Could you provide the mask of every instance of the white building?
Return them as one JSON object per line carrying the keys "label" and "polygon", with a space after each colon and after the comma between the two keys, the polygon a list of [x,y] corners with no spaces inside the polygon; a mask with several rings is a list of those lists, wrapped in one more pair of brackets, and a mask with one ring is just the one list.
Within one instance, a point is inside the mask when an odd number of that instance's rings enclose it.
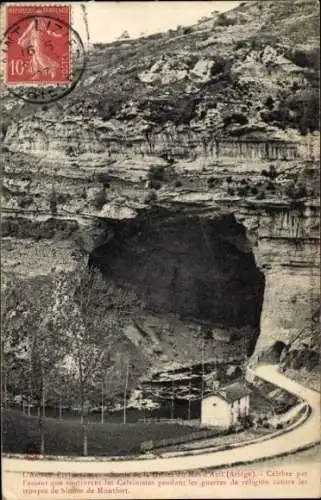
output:
{"label": "white building", "polygon": [[205,396],[202,401],[201,408],[201,425],[206,426],[211,426],[220,427],[223,429],[227,429],[239,422],[245,416],[249,415],[250,403],[250,390],[242,383],[237,382],[230,385]]}

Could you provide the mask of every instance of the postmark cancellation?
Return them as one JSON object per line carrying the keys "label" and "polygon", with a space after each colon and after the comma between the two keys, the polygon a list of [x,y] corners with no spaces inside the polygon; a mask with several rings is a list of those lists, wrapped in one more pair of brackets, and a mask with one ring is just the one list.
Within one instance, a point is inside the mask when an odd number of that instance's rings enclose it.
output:
{"label": "postmark cancellation", "polygon": [[85,57],[83,44],[77,32],[71,26],[72,5],[48,4],[42,5],[20,4],[7,4],[2,14],[4,19],[5,29],[1,48],[2,72],[5,86],[9,92],[22,99],[33,102],[47,102],[58,99],[73,89],[79,80],[85,65]]}

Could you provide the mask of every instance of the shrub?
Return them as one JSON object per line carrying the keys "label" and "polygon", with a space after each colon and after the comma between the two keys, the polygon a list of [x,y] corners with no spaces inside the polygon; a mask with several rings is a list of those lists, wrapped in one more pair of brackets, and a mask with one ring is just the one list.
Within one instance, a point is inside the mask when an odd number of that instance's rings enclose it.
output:
{"label": "shrub", "polygon": [[96,107],[101,118],[106,121],[114,117],[125,101],[126,97],[123,90],[119,88],[115,89],[109,87],[107,95],[102,95],[96,104]]}
{"label": "shrub", "polygon": [[262,191],[257,194],[257,199],[260,200],[265,199],[265,195],[264,191]]}
{"label": "shrub", "polygon": [[301,50],[296,49],[290,56],[291,59],[296,65],[301,67],[316,68],[319,66],[319,49],[315,49],[314,51],[308,52]]}
{"label": "shrub", "polygon": [[319,116],[316,110],[319,109],[319,93],[316,88],[310,88],[307,90],[301,90],[301,92],[292,93],[288,96],[283,98],[273,110],[269,110],[261,113],[261,119],[267,123],[273,122],[278,123],[281,128],[285,128],[289,126],[301,130],[299,131],[303,134],[309,131],[319,130]]}
{"label": "shrub", "polygon": [[182,186],[182,182],[180,180],[176,180],[175,183],[175,187],[177,188]]}
{"label": "shrub", "polygon": [[270,165],[268,170],[264,169],[261,171],[261,175],[265,177],[267,177],[273,180],[274,179],[278,177],[278,173],[275,166],[274,165]]}
{"label": "shrub", "polygon": [[307,197],[307,191],[305,186],[296,186],[290,185],[286,190],[286,195],[291,198],[294,199],[298,199]]}
{"label": "shrub", "polygon": [[241,196],[246,196],[248,194],[248,190],[249,190],[248,186],[242,186],[237,189],[237,192],[240,197]]}
{"label": "shrub", "polygon": [[102,184],[105,188],[109,188],[110,186],[110,174],[106,172],[100,172],[95,175],[95,181],[96,181]]}
{"label": "shrub", "polygon": [[228,187],[227,191],[228,195],[233,196],[234,196],[235,192],[235,190],[233,188],[229,187]]}
{"label": "shrub", "polygon": [[270,165],[269,168],[269,173],[268,171],[270,179],[273,179],[277,178],[278,174],[277,170],[276,169],[275,165]]}
{"label": "shrub", "polygon": [[164,124],[169,121],[172,121],[175,125],[184,124],[189,124],[190,121],[197,116],[197,109],[200,98],[197,96],[192,94],[182,97],[175,95],[170,95],[156,101],[145,100],[139,105],[139,109],[144,113],[148,110],[150,113],[150,120],[159,124],[160,125]]}
{"label": "shrub", "polygon": [[241,419],[241,422],[242,424],[245,429],[248,429],[253,426],[253,417],[251,415],[247,415]]}
{"label": "shrub", "polygon": [[187,34],[191,33],[192,31],[192,27],[183,27],[182,31],[184,35]]}
{"label": "shrub", "polygon": [[244,115],[240,113],[234,113],[225,117],[224,118],[224,126],[226,127],[231,124],[236,123],[241,125],[245,125],[248,124],[248,118]]}
{"label": "shrub", "polygon": [[229,185],[233,180],[231,176],[230,176],[229,175],[226,179],[226,181]]}
{"label": "shrub", "polygon": [[33,202],[33,200],[31,196],[25,195],[26,196],[22,196],[18,201],[18,203],[19,207],[24,208],[26,208],[30,206]]}
{"label": "shrub", "polygon": [[152,166],[149,171],[148,176],[148,178],[152,181],[165,181],[165,170],[164,166]]}
{"label": "shrub", "polygon": [[97,192],[94,198],[93,203],[94,206],[96,210],[101,210],[107,201],[106,193],[104,187],[99,191]]}
{"label": "shrub", "polygon": [[56,193],[56,199],[57,203],[64,203],[70,200],[72,197],[70,193]]}
{"label": "shrub", "polygon": [[271,182],[269,182],[266,187],[267,190],[271,191],[275,191],[275,189],[276,189],[274,184]]}
{"label": "shrub", "polygon": [[149,181],[149,187],[153,189],[158,190],[162,187],[162,182],[158,180],[153,179]]}
{"label": "shrub", "polygon": [[207,183],[209,187],[213,187],[213,186],[217,185],[218,181],[219,180],[212,176],[208,178]]}
{"label": "shrub", "polygon": [[270,110],[272,110],[274,106],[274,101],[272,97],[270,96],[268,96],[264,104],[265,104],[266,107]]}
{"label": "shrub", "polygon": [[218,26],[231,26],[236,24],[236,18],[229,18],[225,13],[221,13],[218,17],[216,24]]}
{"label": "shrub", "polygon": [[67,148],[66,153],[66,155],[71,156],[75,156],[74,148],[73,147],[69,145]]}
{"label": "shrub", "polygon": [[211,75],[214,76],[221,73],[225,74],[230,70],[232,63],[231,59],[221,56],[216,56],[214,64],[211,69]]}
{"label": "shrub", "polygon": [[258,191],[257,187],[253,186],[251,189],[252,194],[255,195],[259,192]]}

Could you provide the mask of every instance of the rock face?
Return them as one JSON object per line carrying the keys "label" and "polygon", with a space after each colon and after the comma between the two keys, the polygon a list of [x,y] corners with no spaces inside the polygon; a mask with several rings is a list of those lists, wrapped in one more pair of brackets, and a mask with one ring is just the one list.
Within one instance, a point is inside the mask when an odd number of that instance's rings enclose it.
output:
{"label": "rock face", "polygon": [[116,120],[111,124],[102,122],[96,119],[84,123],[82,119],[75,120],[71,118],[62,120],[58,123],[54,120],[46,120],[40,115],[38,119],[12,124],[8,129],[4,143],[11,149],[45,155],[47,151],[66,154],[66,139],[68,143],[67,152],[71,155],[86,153],[107,153],[110,157],[122,155],[159,155],[167,153],[185,158],[189,157],[192,151],[194,155],[203,155],[209,158],[214,159],[223,157],[245,159],[249,161],[262,160],[286,160],[313,158],[319,158],[320,152],[317,146],[319,138],[314,134],[303,137],[296,135],[292,139],[286,136],[282,139],[274,132],[269,132],[270,138],[251,137],[251,134],[240,138],[214,136],[207,128],[209,124],[195,122],[192,127],[167,125],[158,130],[150,131],[144,130],[144,125],[138,122],[127,126]]}
{"label": "rock face", "polygon": [[242,344],[252,361],[270,358],[291,370],[314,369],[318,360],[318,337],[315,312],[319,286],[319,214],[318,159],[320,155],[317,118],[318,92],[316,53],[319,44],[315,22],[320,15],[316,1],[244,2],[226,18],[218,15],[190,29],[93,47],[91,55],[93,63],[77,88],[67,99],[43,109],[25,104],[17,105],[8,94],[2,98],[3,124],[0,131],[3,141],[4,175],[2,194],[2,212],[4,263],[11,272],[25,275],[50,274],[73,266],[80,252],[102,269],[109,278],[135,289],[147,304],[142,323],[124,332],[124,343],[134,345],[138,364],[145,368],[157,363],[159,369],[174,361],[200,363],[202,340],[205,336],[205,353],[209,359],[218,354],[237,367]]}
{"label": "rock face", "polygon": [[254,329],[249,346],[255,337],[256,325],[260,324],[260,332],[253,357],[254,361],[268,353],[279,340],[288,347],[311,323],[319,292],[319,220],[317,210],[313,207],[292,209],[288,207],[270,206],[232,210],[236,216],[212,214],[210,208],[205,216],[176,215],[162,211],[156,216],[151,214],[120,225],[115,231],[115,236],[108,245],[98,248],[92,255],[92,259],[112,278],[122,283],[127,282],[139,290],[155,312],[165,311],[178,313],[182,317],[202,319],[215,325],[221,323],[226,327],[252,325]]}
{"label": "rock face", "polygon": [[[214,188],[198,184],[203,174],[191,162],[185,183],[194,186],[176,189],[165,183],[158,193],[155,204],[137,203],[134,199],[142,197],[147,188],[138,183],[136,170],[122,170],[121,165],[112,178],[104,208],[99,211],[91,209],[86,169],[81,177],[67,177],[63,185],[69,191],[70,201],[57,206],[57,213],[50,213],[48,203],[48,182],[22,180],[24,171],[12,169],[15,156],[11,156],[11,167],[5,179],[5,185],[11,187],[4,200],[8,207],[16,198],[18,208],[5,210],[2,220],[3,228],[5,263],[10,270],[24,274],[44,274],[71,267],[79,247],[90,257],[90,261],[101,268],[108,278],[134,289],[146,304],[146,314],[153,315],[152,326],[143,325],[141,330],[125,333],[126,341],[132,343],[149,366],[156,365],[160,368],[173,360],[200,362],[201,337],[206,334],[205,353],[207,359],[213,357],[225,345],[220,358],[228,357],[231,363],[241,363],[235,355],[242,343],[253,364],[259,359],[272,359],[288,369],[298,366],[314,370],[318,359],[318,331],[311,326],[319,291],[319,219],[317,198],[292,200],[270,190],[268,198],[227,196],[227,181],[234,173],[235,158],[230,159],[231,164],[217,163],[204,174],[206,180],[213,178]],[[278,172],[297,170],[296,177],[315,181],[311,174],[311,165],[306,168],[296,162],[279,163]],[[29,185],[28,197],[34,198],[37,185],[37,209],[21,208],[19,204],[26,191]],[[262,183],[263,176],[253,173],[252,165],[243,165],[240,177],[243,188],[245,178],[253,177]],[[292,180],[287,174],[279,174],[276,190]],[[167,323],[162,328],[158,317],[165,315]],[[82,194],[84,187],[88,193],[83,201]],[[80,161],[78,176],[84,167]],[[38,257],[47,248],[46,257]],[[174,171],[182,171],[176,163]],[[153,164],[150,156],[147,165]],[[188,341],[192,347],[186,350]],[[114,195],[119,202],[112,201]],[[160,332],[154,337],[156,329]]]}
{"label": "rock face", "polygon": [[[260,223],[258,229],[258,239],[255,253],[257,262],[265,277],[265,287],[260,327],[260,336],[255,349],[254,358],[268,352],[278,340],[290,347],[292,342],[303,332],[307,329],[311,331],[311,323],[313,315],[317,312],[317,307],[320,285],[319,260],[319,219],[318,212],[314,207],[308,209],[299,209],[273,210],[268,213],[260,213]],[[275,359],[279,361],[280,355]]]}
{"label": "rock face", "polygon": [[216,154],[219,157],[225,157],[223,156],[240,158],[250,160],[262,159],[269,160],[292,160],[300,157],[299,150],[299,145],[295,143],[283,143],[280,141],[260,141],[248,140],[246,141],[230,140],[217,141]]}

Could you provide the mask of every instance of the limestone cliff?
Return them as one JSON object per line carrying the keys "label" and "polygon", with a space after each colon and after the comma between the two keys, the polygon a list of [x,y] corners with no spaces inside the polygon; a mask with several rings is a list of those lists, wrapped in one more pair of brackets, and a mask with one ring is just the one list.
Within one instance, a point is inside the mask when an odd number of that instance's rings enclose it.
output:
{"label": "limestone cliff", "polygon": [[3,140],[2,232],[3,265],[9,272],[30,278],[72,268],[82,254],[101,269],[108,278],[126,286],[134,287],[147,305],[140,323],[126,330],[119,346],[132,351],[139,371],[144,372],[154,366],[161,370],[173,362],[199,364],[202,349],[207,362],[227,360],[235,367],[243,365],[245,357],[251,356],[251,363],[266,357],[282,363],[283,369],[308,370],[314,370],[319,363],[316,305],[319,287],[319,205],[318,164],[319,154],[318,121],[315,115],[318,66],[316,62],[318,5],[314,1],[296,2],[245,2],[223,17],[216,15],[194,26],[159,35],[94,47],[90,56],[92,63],[79,87],[66,100],[41,108],[16,102],[6,95],[2,101],[3,120],[1,129]]}

